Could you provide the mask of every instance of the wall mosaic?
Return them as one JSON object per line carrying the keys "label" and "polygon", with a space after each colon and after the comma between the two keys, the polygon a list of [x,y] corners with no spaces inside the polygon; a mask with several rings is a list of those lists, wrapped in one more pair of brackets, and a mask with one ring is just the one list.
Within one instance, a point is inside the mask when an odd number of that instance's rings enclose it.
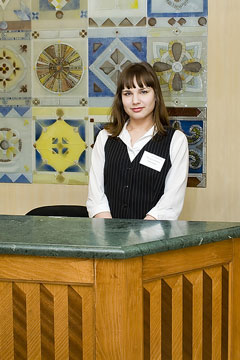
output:
{"label": "wall mosaic", "polygon": [[87,184],[92,148],[98,132],[108,120],[118,75],[129,62],[144,61],[150,62],[157,73],[168,109],[172,125],[185,133],[188,139],[190,152],[189,180],[187,186],[198,187],[206,187],[206,143],[207,121],[207,0],[14,0],[0,0],[0,182]]}

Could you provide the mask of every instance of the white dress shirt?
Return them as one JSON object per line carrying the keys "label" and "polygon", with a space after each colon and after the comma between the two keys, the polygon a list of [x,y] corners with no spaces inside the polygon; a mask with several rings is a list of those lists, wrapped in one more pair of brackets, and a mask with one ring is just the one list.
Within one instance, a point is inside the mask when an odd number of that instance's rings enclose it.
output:
{"label": "white dress shirt", "polygon": [[[157,203],[148,213],[150,215],[159,220],[177,220],[183,206],[186,186],[187,182],[189,161],[188,144],[186,136],[181,131],[176,130],[172,138],[170,146],[170,159],[172,165],[165,179],[165,184],[164,193]],[[104,147],[110,133],[103,129],[98,135],[93,149],[89,181],[89,190],[88,194],[87,207],[90,218],[101,212],[110,212],[108,200],[104,192],[104,175],[105,153]],[[154,134],[154,126],[149,130],[139,139],[138,139],[132,147],[130,134],[126,128],[127,122],[119,135],[119,137],[127,147],[129,157],[132,162],[141,150],[151,139]]]}

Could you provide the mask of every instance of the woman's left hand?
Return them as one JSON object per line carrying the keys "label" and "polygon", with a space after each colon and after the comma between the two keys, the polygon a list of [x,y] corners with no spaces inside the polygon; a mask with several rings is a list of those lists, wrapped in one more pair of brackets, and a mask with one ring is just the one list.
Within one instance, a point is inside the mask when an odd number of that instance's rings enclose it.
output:
{"label": "woman's left hand", "polygon": [[145,218],[143,219],[146,220],[155,220],[157,219],[152,216],[147,214]]}

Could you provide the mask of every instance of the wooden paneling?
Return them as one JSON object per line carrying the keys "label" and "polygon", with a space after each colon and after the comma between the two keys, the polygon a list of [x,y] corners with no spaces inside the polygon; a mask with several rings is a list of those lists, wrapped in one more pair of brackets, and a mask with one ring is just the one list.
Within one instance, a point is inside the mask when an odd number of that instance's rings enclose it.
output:
{"label": "wooden paneling", "polygon": [[26,256],[16,256],[0,255],[0,279],[24,280],[28,281],[43,282],[88,283],[94,283],[94,275],[93,260],[65,258],[58,258]]}
{"label": "wooden paneling", "polygon": [[[161,348],[162,330],[162,326],[158,326],[161,324],[161,305],[162,301],[161,292],[161,282],[155,281],[144,284],[144,337],[144,360],[157,359],[161,359]],[[166,329],[164,329],[164,334],[166,333]]]}
{"label": "wooden paneling", "polygon": [[229,275],[228,266],[224,265],[220,265],[173,276],[169,276],[144,283],[144,352],[146,360],[189,360],[193,359],[212,360],[219,359],[224,360],[228,360],[228,332],[225,327],[229,325],[228,314],[228,288]]}
{"label": "wooden paneling", "polygon": [[143,359],[143,346],[142,342],[143,332],[142,290],[142,258],[135,258],[126,260],[96,260],[96,359],[122,360]]}
{"label": "wooden paneling", "polygon": [[232,293],[231,303],[232,309],[230,314],[231,318],[232,329],[231,334],[232,348],[231,359],[240,359],[240,316],[240,283],[239,279],[240,269],[240,240],[235,238],[234,243],[234,257],[232,267],[232,283],[231,287]]}
{"label": "wooden paneling", "polygon": [[54,360],[55,354],[55,346],[54,342],[55,338],[54,329],[54,299],[53,294],[49,291],[45,285],[41,284],[40,287],[40,313],[41,335],[41,357],[45,360],[45,359]]}
{"label": "wooden paneling", "polygon": [[14,348],[13,325],[13,310],[12,287],[12,283],[0,283],[0,327],[1,332],[0,333],[0,359],[10,360],[14,359]]}
{"label": "wooden paneling", "polygon": [[199,247],[193,247],[161,253],[145,256],[143,258],[143,279],[146,280],[164,276],[179,273],[177,272],[189,271],[195,269],[203,268],[210,265],[213,265],[231,262],[233,253],[231,240],[210,244]]}
{"label": "wooden paneling", "polygon": [[[187,289],[184,289],[183,295],[184,299],[183,301],[185,306],[183,307],[184,335],[183,343],[184,349],[184,360],[197,359],[202,359],[203,339],[203,318],[202,314],[203,304],[203,274],[201,270],[196,271],[184,274],[184,278],[188,281]],[[190,285],[191,287],[190,294],[188,293]]]}
{"label": "wooden paneling", "polygon": [[14,348],[14,359],[19,359],[19,360],[23,359],[23,360],[27,358],[27,323],[26,300],[26,294],[16,284],[12,284],[12,288],[13,304],[12,308],[13,312],[13,326]]}
{"label": "wooden paneling", "polygon": [[30,360],[61,360],[65,359],[78,360],[94,360],[95,351],[94,308],[93,287],[47,284],[20,283],[0,282],[0,317],[1,321],[0,344],[0,359],[9,360],[17,359]]}
{"label": "wooden paneling", "polygon": [[[75,289],[69,287],[68,292],[69,308],[68,306],[69,328],[69,358],[73,359],[83,359],[83,326],[82,322],[83,318],[82,307],[82,298]],[[76,311],[77,307],[80,311]]]}

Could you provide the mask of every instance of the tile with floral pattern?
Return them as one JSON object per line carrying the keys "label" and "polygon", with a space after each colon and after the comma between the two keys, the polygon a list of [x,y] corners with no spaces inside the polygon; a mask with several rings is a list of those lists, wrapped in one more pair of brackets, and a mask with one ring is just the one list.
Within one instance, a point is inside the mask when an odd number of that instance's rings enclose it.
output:
{"label": "tile with floral pattern", "polygon": [[148,33],[148,60],[152,65],[157,74],[160,82],[164,97],[167,106],[206,106],[207,98],[207,35],[205,28],[186,28],[182,29],[175,29],[174,31],[166,29],[151,29]]}
{"label": "tile with floral pattern", "polygon": [[[0,101],[0,105],[29,105],[31,100],[31,72],[29,72],[31,64],[31,43],[29,39],[15,40],[12,38],[10,41],[2,39],[0,43],[0,95],[1,93]],[[16,32],[10,32],[13,37]]]}

